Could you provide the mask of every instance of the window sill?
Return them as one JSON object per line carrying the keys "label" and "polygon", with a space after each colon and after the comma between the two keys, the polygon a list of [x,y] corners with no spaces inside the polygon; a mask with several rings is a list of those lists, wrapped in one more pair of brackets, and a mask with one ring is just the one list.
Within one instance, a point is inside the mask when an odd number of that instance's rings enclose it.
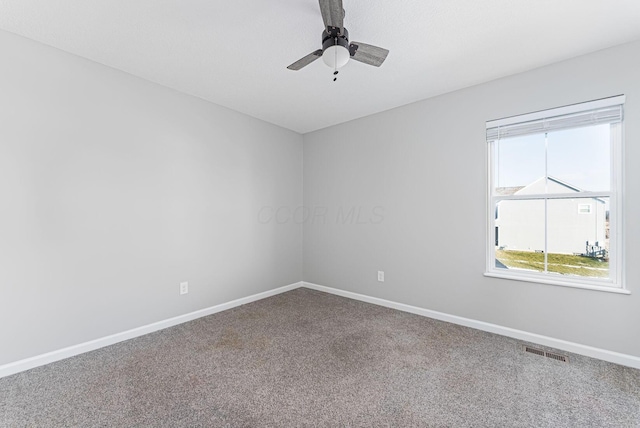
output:
{"label": "window sill", "polygon": [[483,276],[518,281],[532,282],[536,283],[582,289],[628,295],[632,293],[628,290],[623,288],[602,286],[583,284],[565,281],[561,281],[557,280],[536,278],[516,275],[512,275],[493,272],[486,272]]}

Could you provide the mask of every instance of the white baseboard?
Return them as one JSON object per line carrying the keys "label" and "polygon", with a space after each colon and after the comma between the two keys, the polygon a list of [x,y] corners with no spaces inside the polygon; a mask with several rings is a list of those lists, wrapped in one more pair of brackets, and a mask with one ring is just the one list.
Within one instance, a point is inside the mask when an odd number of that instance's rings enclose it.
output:
{"label": "white baseboard", "polygon": [[563,340],[493,324],[448,314],[399,303],[342,290],[306,282],[302,282],[302,286],[307,288],[390,308],[468,327],[550,347],[561,350],[634,368],[640,369],[640,357],[615,352]]}
{"label": "white baseboard", "polygon": [[302,282],[299,282],[239,299],[182,315],[97,339],[21,360],[0,366],[0,378],[4,377],[67,358],[91,351],[120,342],[148,334],[160,330],[233,308],[295,289],[302,286]]}
{"label": "white baseboard", "polygon": [[137,337],[223,311],[302,287],[317,290],[344,297],[460,325],[554,348],[634,368],[640,369],[640,357],[633,356],[575,343],[475,320],[421,308],[391,301],[306,282],[299,282],[282,287],[193,312],[83,343],[0,366],[0,378],[4,377],[67,358]]}

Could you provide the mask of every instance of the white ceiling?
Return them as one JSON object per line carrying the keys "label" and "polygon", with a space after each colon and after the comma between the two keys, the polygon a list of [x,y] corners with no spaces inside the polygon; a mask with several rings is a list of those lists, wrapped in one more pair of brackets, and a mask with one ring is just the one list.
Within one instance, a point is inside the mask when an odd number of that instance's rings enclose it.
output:
{"label": "white ceiling", "polygon": [[380,69],[352,61],[343,69],[337,82],[332,81],[332,71],[320,60],[297,72],[287,70],[286,66],[320,47],[323,25],[317,0],[0,0],[0,28],[41,42],[298,132],[304,133],[440,94],[622,43],[640,39],[640,0],[343,0],[346,12],[345,23],[352,39],[390,49],[389,57]]}

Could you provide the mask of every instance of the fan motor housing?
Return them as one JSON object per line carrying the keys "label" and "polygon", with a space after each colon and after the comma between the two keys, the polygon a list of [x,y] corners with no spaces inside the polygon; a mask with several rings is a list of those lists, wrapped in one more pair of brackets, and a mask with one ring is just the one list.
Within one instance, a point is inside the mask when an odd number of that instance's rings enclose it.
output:
{"label": "fan motor housing", "polygon": [[349,34],[346,28],[332,27],[328,27],[322,34],[322,47],[323,53],[329,46],[341,46],[349,50]]}

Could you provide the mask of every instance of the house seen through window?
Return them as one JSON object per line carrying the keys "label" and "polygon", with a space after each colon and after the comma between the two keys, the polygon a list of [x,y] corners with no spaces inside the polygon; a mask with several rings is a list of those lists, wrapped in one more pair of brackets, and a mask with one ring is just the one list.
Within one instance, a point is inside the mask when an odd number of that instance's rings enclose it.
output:
{"label": "house seen through window", "polygon": [[603,287],[622,287],[621,274],[621,212],[620,207],[622,172],[622,125],[624,96],[606,99],[494,121],[487,123],[487,139],[489,150],[489,202],[487,256],[487,273],[512,278],[594,288]]}

